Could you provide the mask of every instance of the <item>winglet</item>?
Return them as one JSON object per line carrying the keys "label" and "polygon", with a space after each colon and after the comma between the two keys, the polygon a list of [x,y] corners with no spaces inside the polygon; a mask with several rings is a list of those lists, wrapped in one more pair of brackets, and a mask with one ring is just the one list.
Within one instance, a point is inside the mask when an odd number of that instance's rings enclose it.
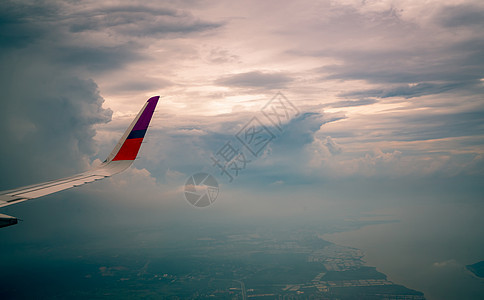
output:
{"label": "winglet", "polygon": [[104,162],[108,163],[114,161],[133,161],[136,157],[141,146],[141,144],[145,135],[158,101],[160,96],[154,96],[148,100],[121,138],[116,146]]}

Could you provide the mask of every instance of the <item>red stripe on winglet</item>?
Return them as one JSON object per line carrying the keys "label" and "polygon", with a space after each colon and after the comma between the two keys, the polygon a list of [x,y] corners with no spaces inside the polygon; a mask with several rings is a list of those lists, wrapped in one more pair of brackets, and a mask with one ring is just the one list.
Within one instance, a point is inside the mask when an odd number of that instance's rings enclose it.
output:
{"label": "red stripe on winglet", "polygon": [[122,160],[134,160],[136,157],[141,145],[143,138],[136,138],[134,139],[128,139],[125,141],[115,157],[114,157],[113,161]]}

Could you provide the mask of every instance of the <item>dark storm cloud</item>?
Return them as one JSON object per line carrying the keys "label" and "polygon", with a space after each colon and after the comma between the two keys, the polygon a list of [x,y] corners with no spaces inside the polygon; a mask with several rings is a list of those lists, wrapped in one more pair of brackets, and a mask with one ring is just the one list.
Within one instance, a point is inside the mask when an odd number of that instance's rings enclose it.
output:
{"label": "dark storm cloud", "polygon": [[146,6],[114,6],[112,7],[93,10],[74,14],[74,20],[69,28],[71,32],[78,32],[94,30],[98,31],[102,29],[131,24],[146,21],[147,17],[159,16],[157,17],[164,16],[177,17],[177,11],[170,9],[150,8]]}
{"label": "dark storm cloud", "polygon": [[241,87],[267,88],[271,89],[282,88],[294,80],[291,77],[285,74],[281,73],[270,73],[258,71],[253,71],[251,72],[241,73],[227,76],[216,80],[216,84],[224,86]]}
{"label": "dark storm cloud", "polygon": [[[0,47],[5,48],[17,48],[35,44],[39,51],[45,51],[44,55],[51,55],[52,60],[62,63],[66,66],[73,66],[82,68],[92,71],[109,71],[143,59],[145,54],[141,54],[146,47],[146,43],[136,38],[176,38],[217,28],[224,24],[202,21],[187,11],[146,5],[129,6],[123,5],[84,10],[74,4],[55,2],[51,3],[37,2],[30,4],[21,4],[7,1],[0,4]],[[99,37],[94,36],[101,33]]]}
{"label": "dark storm cloud", "polygon": [[143,58],[136,52],[140,49],[135,43],[121,43],[117,45],[107,46],[90,42],[76,41],[75,36],[64,32],[65,25],[72,21],[60,4],[56,5],[52,3],[48,4],[41,2],[27,5],[5,2],[0,5],[0,45],[3,50],[0,54],[6,55],[9,49],[21,49],[28,48],[23,55],[34,55],[38,57],[43,56],[42,59],[51,60],[53,64],[57,64],[63,67],[71,67],[96,71],[112,70],[123,66],[127,63]]}
{"label": "dark storm cloud", "polygon": [[97,86],[93,81],[79,78],[70,72],[53,67],[39,66],[39,62],[26,59],[13,63],[3,60],[0,75],[0,87],[2,91],[2,108],[0,112],[0,133],[3,138],[0,154],[3,158],[0,163],[1,177],[1,189],[13,188],[18,185],[33,183],[38,180],[52,179],[57,176],[68,175],[87,167],[86,158],[96,153],[96,146],[93,139],[95,132],[92,125],[108,122],[111,118],[111,111],[102,108],[103,99],[99,94]]}
{"label": "dark storm cloud", "polygon": [[157,20],[154,22],[147,22],[147,26],[141,27],[136,26],[132,28],[129,27],[119,30],[120,33],[133,36],[149,36],[153,37],[158,35],[170,37],[176,37],[181,35],[185,35],[191,33],[195,33],[202,32],[220,27],[223,24],[219,23],[211,23],[198,20],[194,19],[178,19],[173,20],[168,19],[166,20]]}
{"label": "dark storm cloud", "polygon": [[86,168],[90,161],[89,157],[95,154],[97,148],[93,138],[95,134],[94,125],[108,122],[111,118],[111,110],[102,108],[103,99],[100,95],[96,83],[80,74],[73,61],[64,61],[55,55],[61,49],[66,52],[62,45],[62,34],[58,24],[48,21],[55,13],[60,11],[59,6],[37,2],[28,5],[2,1],[0,5],[1,34],[0,61],[0,88],[2,92],[2,108],[0,112],[0,133],[3,138],[0,154],[3,158],[0,163],[1,190],[41,180],[51,179],[58,176],[67,175]]}
{"label": "dark storm cloud", "polygon": [[47,33],[47,28],[44,26],[33,26],[31,16],[37,16],[43,22],[50,17],[55,15],[57,8],[55,5],[49,4],[41,5],[22,3],[17,3],[9,1],[0,2],[0,45],[3,49],[8,48],[24,47],[41,38]]}
{"label": "dark storm cloud", "polygon": [[92,71],[108,71],[120,68],[131,62],[143,59],[143,57],[136,51],[138,46],[131,44],[129,45],[123,45],[111,47],[101,47],[103,46],[91,47],[79,46],[67,47],[61,46],[57,49],[56,62],[66,65],[80,67]]}
{"label": "dark storm cloud", "polygon": [[140,5],[138,6],[115,6],[107,8],[103,8],[85,12],[74,15],[74,19],[70,27],[70,32],[97,31],[101,31],[107,29],[112,30],[120,34],[130,36],[144,37],[148,36],[152,37],[162,35],[169,35],[172,37],[177,34],[185,34],[204,31],[220,27],[223,23],[218,23],[203,21],[195,17],[188,12],[165,8],[160,8]]}

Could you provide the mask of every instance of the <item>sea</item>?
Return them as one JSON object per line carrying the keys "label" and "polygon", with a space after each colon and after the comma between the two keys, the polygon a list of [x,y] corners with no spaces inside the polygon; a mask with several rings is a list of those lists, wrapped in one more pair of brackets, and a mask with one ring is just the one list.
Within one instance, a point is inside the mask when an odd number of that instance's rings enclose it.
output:
{"label": "sea", "polygon": [[324,239],[341,245],[353,247],[363,250],[365,254],[364,259],[368,265],[373,266],[385,274],[395,283],[423,292],[426,298],[431,300],[450,299],[484,299],[484,279],[475,276],[465,268],[466,265],[475,263],[484,259],[484,205],[480,203],[437,203],[433,202],[408,205],[387,209],[368,212],[366,220],[391,220],[396,221],[381,224],[365,226],[356,230],[323,235]]}

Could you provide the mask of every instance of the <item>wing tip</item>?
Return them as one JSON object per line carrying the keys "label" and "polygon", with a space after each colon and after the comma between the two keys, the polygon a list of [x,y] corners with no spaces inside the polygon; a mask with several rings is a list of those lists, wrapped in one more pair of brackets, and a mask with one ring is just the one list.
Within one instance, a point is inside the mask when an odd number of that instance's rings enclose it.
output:
{"label": "wing tip", "polygon": [[153,102],[157,102],[159,100],[160,96],[154,96],[150,98],[149,98],[147,102],[151,102],[149,103]]}

